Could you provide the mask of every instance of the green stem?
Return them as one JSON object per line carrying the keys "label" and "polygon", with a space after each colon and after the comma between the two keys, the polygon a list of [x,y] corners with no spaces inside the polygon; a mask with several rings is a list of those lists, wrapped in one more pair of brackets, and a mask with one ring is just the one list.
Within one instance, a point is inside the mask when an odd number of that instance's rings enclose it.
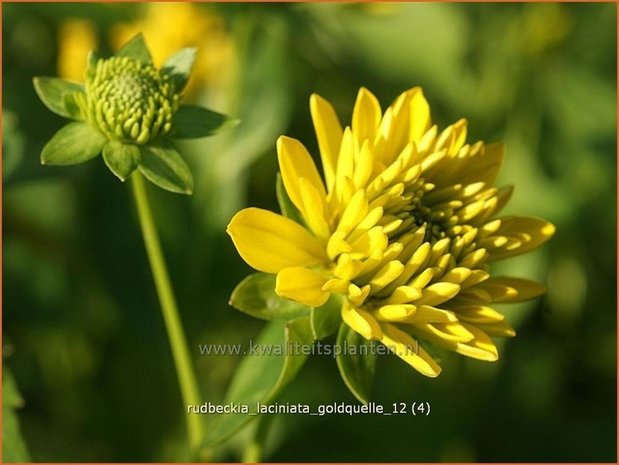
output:
{"label": "green stem", "polygon": [[257,422],[256,428],[254,434],[249,443],[246,447],[243,454],[242,461],[244,463],[258,463],[262,461],[265,447],[267,442],[267,439],[271,424],[273,420],[273,415],[269,415],[263,414],[256,420]]}
{"label": "green stem", "polygon": [[[200,396],[186,340],[164,258],[145,187],[144,179],[140,173],[136,171],[131,177],[136,206],[143,237],[161,308],[175,365],[185,410],[189,404],[198,405],[200,401]],[[203,425],[198,415],[185,413],[186,417],[189,440],[192,450],[196,452],[203,437]]]}

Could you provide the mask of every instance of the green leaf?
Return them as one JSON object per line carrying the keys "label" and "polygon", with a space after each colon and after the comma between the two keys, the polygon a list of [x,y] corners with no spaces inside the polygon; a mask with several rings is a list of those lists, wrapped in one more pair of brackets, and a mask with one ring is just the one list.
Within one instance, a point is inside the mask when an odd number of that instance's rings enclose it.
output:
{"label": "green leaf", "polygon": [[302,225],[306,225],[301,217],[299,210],[295,207],[288,195],[283,184],[283,183],[280,171],[279,173],[278,171],[276,181],[276,195],[280,209],[283,215],[292,220]]}
{"label": "green leaf", "polygon": [[170,76],[175,85],[176,92],[183,90],[189,78],[196,56],[197,49],[191,47],[181,49],[168,58],[161,69],[162,72]]}
{"label": "green leaf", "polygon": [[151,182],[164,189],[172,192],[190,195],[193,191],[193,178],[190,169],[179,153],[173,148],[169,146],[145,146],[140,148],[141,154],[141,161],[139,168],[140,172]]}
{"label": "green leaf", "polygon": [[262,273],[255,273],[248,276],[242,281],[237,286],[232,293],[229,304],[249,315],[258,318],[266,320],[275,320],[277,319],[288,320],[302,316],[309,316],[310,308],[292,301],[279,297],[275,292],[275,286],[276,276],[272,274]]}
{"label": "green leaf", "polygon": [[140,162],[140,150],[138,146],[131,144],[126,144],[116,141],[109,141],[103,148],[103,159],[108,167],[121,181],[125,181],[138,166]]}
{"label": "green leaf", "polygon": [[340,295],[331,295],[328,301],[320,307],[312,308],[310,319],[312,332],[315,339],[320,340],[325,338],[337,332],[342,320],[341,315],[342,301]]}
{"label": "green leaf", "polygon": [[152,58],[149,50],[145,42],[144,37],[142,33],[138,33],[124,45],[121,49],[117,51],[115,55],[121,57],[126,56],[140,61],[147,64],[152,64]]}
{"label": "green leaf", "polygon": [[343,380],[353,395],[361,402],[365,404],[369,403],[369,394],[373,382],[375,371],[376,355],[371,346],[372,342],[367,340],[353,330],[347,325],[342,322],[337,338],[337,344],[341,350],[336,359],[337,365]]}
{"label": "green leaf", "polygon": [[72,112],[68,110],[66,106],[65,95],[84,91],[83,85],[78,83],[57,78],[45,77],[33,77],[33,84],[37,94],[46,107],[53,112],[61,116],[73,119]]}
{"label": "green leaf", "polygon": [[[283,353],[290,347],[313,344],[313,340],[308,317],[303,317],[285,323],[281,321],[273,321],[263,329],[254,346],[256,351],[245,356],[236,370],[224,402],[229,403],[248,405],[251,413],[256,412],[256,403],[266,404],[271,403],[283,389],[296,375],[306,359],[305,355],[294,353]],[[223,414],[214,421],[208,431],[203,447],[208,448],[220,443],[236,432],[256,416],[251,414]],[[265,350],[261,354],[258,349]]]}
{"label": "green leaf", "polygon": [[212,135],[226,123],[230,121],[226,116],[199,106],[187,105],[181,105],[173,116],[173,133],[170,135],[175,138],[199,138]]}
{"label": "green leaf", "polygon": [[44,147],[41,154],[41,163],[45,165],[72,165],[82,163],[96,157],[101,151],[107,140],[102,134],[85,123],[81,122],[76,122],[68,124],[59,130]]}
{"label": "green leaf", "polygon": [[31,460],[25,443],[22,436],[17,415],[15,409],[23,406],[23,400],[18,390],[14,379],[7,367],[3,367],[2,380],[2,397],[3,401],[2,410],[2,448],[3,452],[2,463],[13,462],[30,462]]}

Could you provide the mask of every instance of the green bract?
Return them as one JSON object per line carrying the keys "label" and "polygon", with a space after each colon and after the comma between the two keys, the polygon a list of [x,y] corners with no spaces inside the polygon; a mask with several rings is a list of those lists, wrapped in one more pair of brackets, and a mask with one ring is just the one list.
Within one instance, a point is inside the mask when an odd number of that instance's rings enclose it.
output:
{"label": "green bract", "polygon": [[211,135],[228,120],[225,116],[202,107],[180,104],[182,91],[189,77],[196,53],[194,48],[182,49],[169,58],[160,70],[155,68],[142,35],[138,34],[117,52],[115,56],[105,59],[92,52],[88,56],[84,84],[48,77],[35,77],[33,81],[38,96],[49,109],[61,116],[75,120],[59,130],[45,146],[41,154],[41,163],[53,165],[71,165],[84,162],[102,153],[105,163],[114,174],[124,182],[136,168],[152,182],[162,188],[174,192],[190,194],[193,188],[193,181],[190,169],[172,144],[170,139],[197,138]]}

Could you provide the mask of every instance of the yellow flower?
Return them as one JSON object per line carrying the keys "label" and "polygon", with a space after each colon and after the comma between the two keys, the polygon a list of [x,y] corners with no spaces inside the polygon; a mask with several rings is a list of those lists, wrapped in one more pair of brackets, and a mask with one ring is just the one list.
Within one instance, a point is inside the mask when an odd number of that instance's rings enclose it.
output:
{"label": "yellow flower", "polygon": [[117,48],[137,33],[142,32],[151,50],[154,62],[158,67],[173,53],[183,47],[198,47],[200,51],[198,55],[192,71],[192,78],[188,83],[187,92],[192,92],[196,87],[205,84],[215,86],[221,85],[229,80],[234,67],[234,43],[226,28],[224,21],[215,11],[187,2],[162,3],[148,3],[145,16],[136,22],[119,24],[112,30],[111,39]]}
{"label": "yellow flower", "polygon": [[96,28],[93,23],[87,20],[79,19],[72,19],[64,22],[60,25],[59,31],[58,70],[58,75],[62,78],[79,82],[83,82],[86,62],[85,58],[91,50],[96,49],[98,44]]}
{"label": "yellow flower", "polygon": [[489,263],[531,251],[551,237],[556,228],[546,221],[535,218],[510,216],[495,218],[511,195],[511,187],[497,189],[493,184],[503,158],[502,144],[466,143],[466,120],[461,120],[440,132],[431,122],[429,106],[420,87],[403,92],[384,113],[374,95],[362,87],[353,110],[351,126],[343,129],[331,104],[317,95],[311,95],[310,106],[324,171],[324,182],[306,148],[297,140],[281,136],[276,146],[285,191],[301,216],[303,224],[262,209],[248,208],[236,214],[227,228],[240,255],[253,268],[268,273],[277,273],[276,294],[312,307],[322,306],[332,293],[343,296],[342,320],[366,339],[380,341],[425,376],[435,377],[442,369],[419,344],[433,344],[479,360],[494,361],[499,357],[491,336],[513,336],[515,332],[502,315],[491,307],[492,303],[514,302],[533,298],[545,292],[543,286],[524,279],[490,276]]}

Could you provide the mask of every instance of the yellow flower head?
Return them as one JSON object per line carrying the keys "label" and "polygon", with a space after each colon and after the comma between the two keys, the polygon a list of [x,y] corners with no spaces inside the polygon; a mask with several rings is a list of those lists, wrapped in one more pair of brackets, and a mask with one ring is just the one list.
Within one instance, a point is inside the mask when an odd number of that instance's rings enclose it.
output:
{"label": "yellow flower head", "polygon": [[80,19],[69,19],[61,24],[59,28],[58,53],[58,75],[62,78],[79,82],[83,81],[84,77],[84,70],[85,58],[91,50],[96,49],[98,44],[96,27],[91,21]]}
{"label": "yellow flower head", "polygon": [[311,95],[310,104],[324,171],[324,181],[305,147],[297,140],[282,136],[276,144],[284,188],[300,215],[301,222],[258,208],[244,209],[233,217],[227,229],[243,259],[256,270],[277,274],[276,294],[314,308],[323,305],[332,293],[342,296],[341,316],[344,322],[363,337],[381,342],[425,376],[435,377],[442,369],[418,343],[430,343],[480,360],[495,361],[499,357],[491,336],[512,336],[516,333],[501,314],[492,308],[492,303],[517,302],[541,295],[545,288],[525,279],[491,276],[488,264],[535,249],[553,235],[555,227],[543,219],[509,216],[495,218],[510,198],[512,187],[497,188],[493,186],[503,158],[502,144],[466,143],[467,121],[461,120],[440,132],[431,122],[429,106],[420,87],[403,92],[384,113],[374,95],[362,87],[354,107],[351,126],[343,129],[332,106],[318,95]]}

